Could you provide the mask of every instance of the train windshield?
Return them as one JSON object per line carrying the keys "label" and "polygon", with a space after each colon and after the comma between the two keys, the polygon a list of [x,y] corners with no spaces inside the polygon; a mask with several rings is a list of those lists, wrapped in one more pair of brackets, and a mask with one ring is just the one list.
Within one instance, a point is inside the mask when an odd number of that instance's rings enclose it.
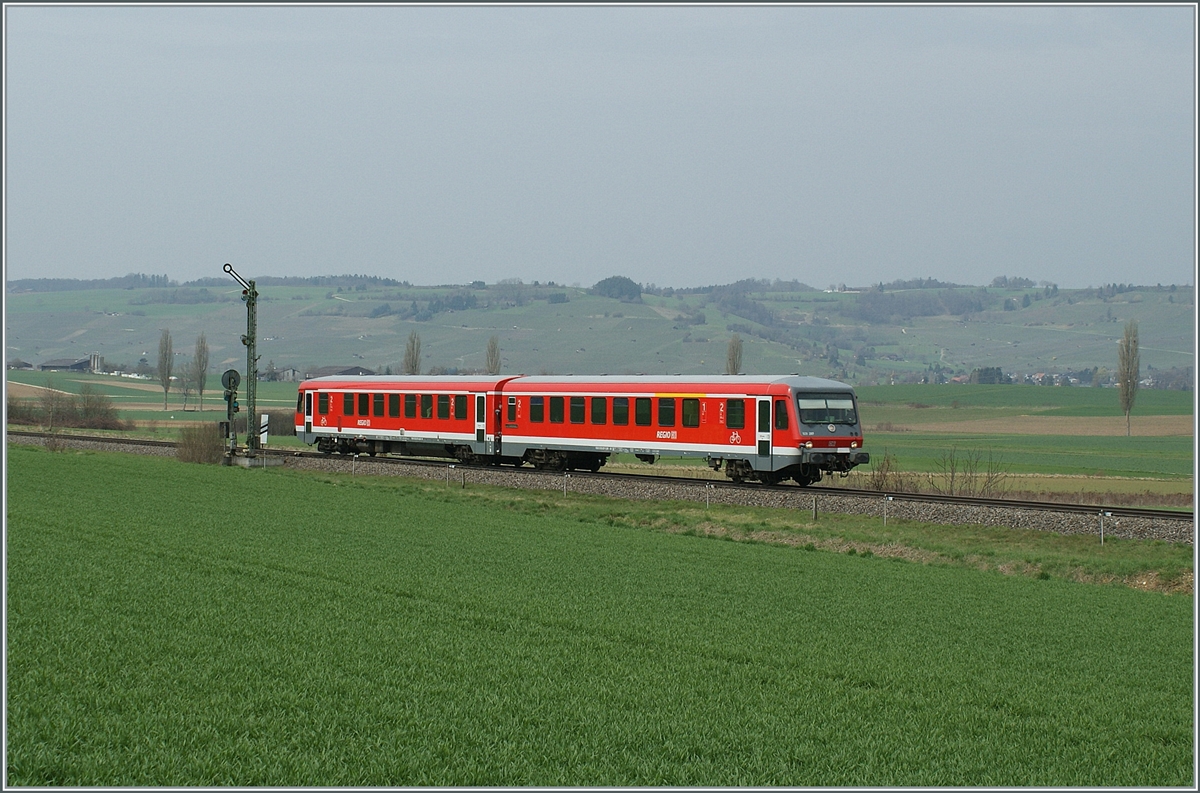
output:
{"label": "train windshield", "polygon": [[807,424],[842,424],[853,425],[857,423],[857,418],[853,398],[848,394],[841,394],[819,395],[808,394],[797,397],[798,409],[801,422]]}

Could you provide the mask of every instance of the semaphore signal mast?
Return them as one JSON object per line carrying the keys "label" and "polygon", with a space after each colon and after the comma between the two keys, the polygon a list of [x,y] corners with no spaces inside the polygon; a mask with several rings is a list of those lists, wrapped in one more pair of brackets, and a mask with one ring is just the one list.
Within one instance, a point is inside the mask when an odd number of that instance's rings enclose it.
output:
{"label": "semaphore signal mast", "polygon": [[223,268],[224,272],[230,275],[243,287],[242,300],[247,306],[247,331],[240,339],[247,348],[246,383],[247,419],[247,457],[254,457],[259,449],[259,436],[255,431],[257,427],[256,398],[257,371],[258,357],[256,353],[257,318],[257,293],[254,280],[245,280],[236,272],[230,263],[226,263]]}

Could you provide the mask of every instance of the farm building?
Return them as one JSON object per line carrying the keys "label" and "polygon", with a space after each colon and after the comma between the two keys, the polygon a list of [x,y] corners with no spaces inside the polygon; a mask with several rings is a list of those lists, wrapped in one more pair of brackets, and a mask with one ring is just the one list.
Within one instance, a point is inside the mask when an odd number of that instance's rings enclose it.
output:
{"label": "farm building", "polygon": [[64,371],[87,372],[99,372],[103,370],[103,358],[94,352],[91,356],[75,359],[68,358],[48,360],[38,367],[40,371]]}

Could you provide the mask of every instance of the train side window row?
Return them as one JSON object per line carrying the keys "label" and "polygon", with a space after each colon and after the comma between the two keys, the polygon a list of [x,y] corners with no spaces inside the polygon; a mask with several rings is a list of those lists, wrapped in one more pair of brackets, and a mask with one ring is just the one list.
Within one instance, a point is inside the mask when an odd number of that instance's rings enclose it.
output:
{"label": "train side window row", "polygon": [[[394,418],[399,417],[401,412],[401,394],[367,393],[343,393],[342,404],[343,415],[351,416],[356,415],[381,417],[385,415]],[[437,414],[440,419],[451,419],[451,406],[453,406],[453,419],[464,420],[468,418],[468,396],[464,394],[456,395],[437,395]],[[432,418],[434,414],[434,394],[403,394],[404,416],[408,418],[416,417],[419,398],[421,418]],[[327,415],[330,411],[330,394],[322,392],[318,394],[318,414]]]}
{"label": "train side window row", "polygon": [[[359,393],[343,393],[343,413],[348,416],[359,415],[383,416],[385,409],[389,417],[399,417],[402,395],[404,418],[416,418],[419,409],[421,418],[433,418],[435,401],[433,394]],[[677,401],[682,403],[680,419],[683,427],[698,427],[700,422],[700,399],[658,397],[658,427],[674,427],[677,419]],[[468,395],[438,394],[436,400],[436,410],[438,419],[449,419],[453,408],[453,418],[460,421],[468,418]],[[733,430],[745,428],[745,399],[725,399],[725,425]],[[636,397],[634,401],[634,423],[638,426],[652,426],[652,400],[648,397]],[[629,425],[630,397],[613,397],[611,417],[613,425]],[[608,397],[591,397],[590,424],[605,425],[609,420]],[[569,419],[571,424],[583,424],[587,415],[586,397],[569,397]],[[549,398],[549,422],[562,424],[567,417],[565,397],[553,396]],[[529,420],[539,424],[546,420],[546,397],[534,396],[530,398]],[[774,422],[777,429],[787,429],[787,411],[777,402]],[[325,416],[330,412],[330,394],[322,392],[318,394],[318,413]],[[516,419],[516,400],[511,396],[508,403],[508,421]]]}
{"label": "train side window row", "polygon": [[[568,417],[571,424],[583,424],[588,416],[586,397],[530,396],[529,420],[534,423],[546,422],[548,401],[550,423],[563,423]],[[658,427],[672,427],[676,424],[677,402],[681,402],[681,424],[685,427],[698,427],[700,423],[700,400],[696,398],[680,398],[658,398]],[[651,397],[635,397],[634,402],[634,423],[638,426],[651,426],[653,415]],[[744,400],[730,399],[726,401],[727,425],[732,428],[743,428],[745,411]],[[608,422],[608,397],[591,397],[590,424],[603,425]],[[623,426],[629,424],[629,397],[612,397],[612,424]],[[511,397],[508,406],[508,417],[510,421],[516,420],[516,399]],[[569,406],[569,413],[564,410]]]}

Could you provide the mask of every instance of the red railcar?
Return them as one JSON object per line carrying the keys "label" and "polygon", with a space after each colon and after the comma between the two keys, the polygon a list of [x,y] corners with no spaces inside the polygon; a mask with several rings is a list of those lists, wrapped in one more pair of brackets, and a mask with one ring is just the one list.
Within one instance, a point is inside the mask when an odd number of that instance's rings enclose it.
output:
{"label": "red railcar", "polygon": [[844,383],[812,377],[553,376],[472,378],[364,376],[313,379],[300,384],[297,408],[297,435],[323,452],[361,452],[453,457],[463,461],[531,465],[550,470],[598,470],[613,453],[629,453],[651,463],[661,455],[700,457],[738,482],[746,478],[773,483],[790,478],[803,485],[819,481],[826,472],[845,472],[870,459],[861,449],[863,439],[853,389]]}

